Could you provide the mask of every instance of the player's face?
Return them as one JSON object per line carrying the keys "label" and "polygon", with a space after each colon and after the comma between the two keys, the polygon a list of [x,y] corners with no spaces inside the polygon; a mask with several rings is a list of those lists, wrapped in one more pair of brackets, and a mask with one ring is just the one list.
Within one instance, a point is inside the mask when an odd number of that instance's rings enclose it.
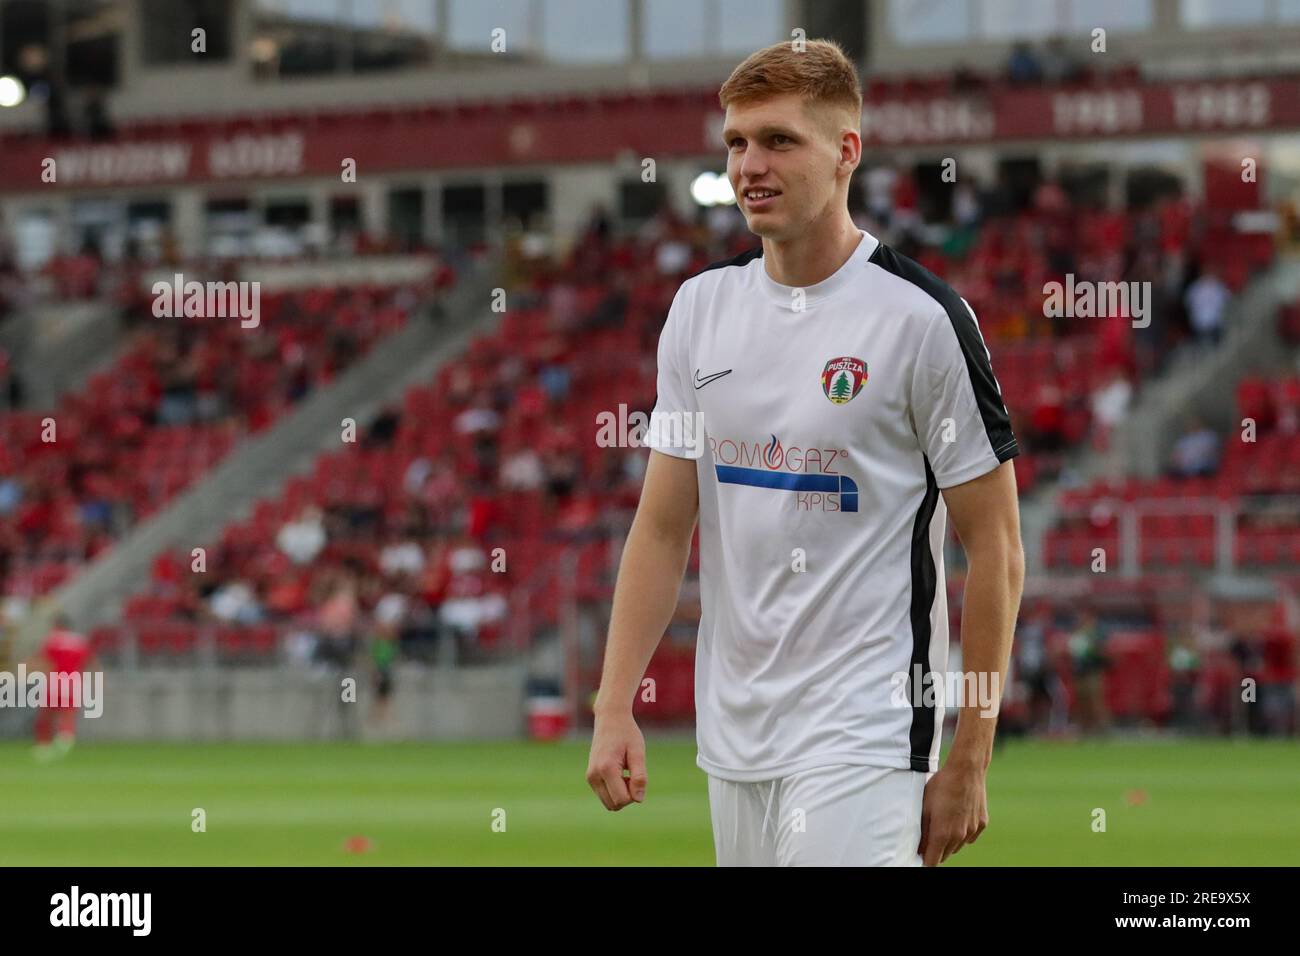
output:
{"label": "player's face", "polygon": [[723,136],[728,152],[728,178],[751,231],[763,238],[790,240],[805,232],[810,224],[828,213],[836,192],[839,151],[838,137],[833,135],[834,119],[825,110],[807,106],[797,94],[789,94],[757,102],[729,105],[726,111]]}

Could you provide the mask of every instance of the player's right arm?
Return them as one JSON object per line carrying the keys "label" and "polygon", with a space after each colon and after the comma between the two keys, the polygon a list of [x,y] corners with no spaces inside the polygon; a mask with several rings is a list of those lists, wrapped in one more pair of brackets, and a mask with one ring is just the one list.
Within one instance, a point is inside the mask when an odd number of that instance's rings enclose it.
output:
{"label": "player's right arm", "polygon": [[633,702],[649,662],[674,613],[689,554],[698,508],[697,461],[651,450],[640,501],[624,549],[617,578],[601,682],[595,705],[595,726],[586,779],[606,808],[613,811],[644,799],[646,781],[644,739],[633,717]]}

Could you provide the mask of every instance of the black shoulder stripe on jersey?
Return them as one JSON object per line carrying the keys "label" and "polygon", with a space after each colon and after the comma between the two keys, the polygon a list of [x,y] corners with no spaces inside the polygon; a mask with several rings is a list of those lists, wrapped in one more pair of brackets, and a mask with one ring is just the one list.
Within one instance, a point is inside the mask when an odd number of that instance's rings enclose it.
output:
{"label": "black shoulder stripe on jersey", "polygon": [[721,260],[710,264],[688,277],[688,280],[709,271],[730,266],[737,266],[742,267],[757,258],[762,258],[764,248],[760,245],[726,260]]}
{"label": "black shoulder stripe on jersey", "polygon": [[[929,657],[932,633],[931,614],[937,589],[937,571],[930,543],[930,527],[936,510],[939,492],[936,480],[927,457],[923,456],[926,479],[926,489],[915,518],[911,544],[911,586],[910,615],[913,643],[907,683],[913,710],[910,732],[910,768],[914,771],[925,772],[930,770],[930,758],[935,732],[935,704],[925,705],[926,675],[930,675],[930,680],[942,679],[943,675],[935,675],[930,671]],[[921,686],[916,686],[915,677],[920,674]]]}
{"label": "black shoulder stripe on jersey", "polygon": [[961,297],[942,280],[916,262],[881,243],[874,252],[869,261],[918,287],[943,307],[954,330],[961,348],[976,400],[991,448],[998,461],[1006,461],[1018,455],[1018,444],[1011,427],[1008,413],[996,382],[986,348],[977,326]]}

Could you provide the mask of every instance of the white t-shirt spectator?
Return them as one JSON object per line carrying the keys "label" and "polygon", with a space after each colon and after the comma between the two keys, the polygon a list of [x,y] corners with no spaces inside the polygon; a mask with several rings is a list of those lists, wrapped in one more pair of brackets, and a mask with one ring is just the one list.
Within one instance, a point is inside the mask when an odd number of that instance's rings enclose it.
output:
{"label": "white t-shirt spectator", "polygon": [[390,626],[398,623],[405,617],[409,604],[409,600],[406,595],[396,592],[388,592],[376,604],[374,615],[376,620],[381,624]]}
{"label": "white t-shirt spectator", "polygon": [[1219,439],[1213,430],[1206,428],[1199,428],[1183,435],[1176,442],[1173,451],[1173,465],[1175,472],[1183,476],[1189,476],[1212,474],[1217,468],[1219,449]]}
{"label": "white t-shirt spectator", "polygon": [[426,457],[418,457],[409,464],[404,474],[403,481],[404,489],[408,495],[417,495],[433,470],[432,465]]}
{"label": "white t-shirt spectator", "polygon": [[297,521],[286,523],[277,534],[276,542],[279,549],[298,565],[309,564],[325,546],[327,537],[323,526],[317,513],[311,512],[300,517]]}
{"label": "white t-shirt spectator", "polygon": [[687,243],[674,240],[670,240],[661,243],[658,247],[655,254],[658,271],[662,275],[672,275],[685,269],[690,260],[690,248]]}
{"label": "white t-shirt spectator", "polygon": [[492,408],[482,407],[472,407],[462,412],[455,420],[454,425],[459,434],[472,434],[478,432],[495,430],[499,423],[500,417]]}
{"label": "white t-shirt spectator", "polygon": [[1185,300],[1191,326],[1199,336],[1208,336],[1214,334],[1222,327],[1224,309],[1231,296],[1228,287],[1212,274],[1206,274],[1197,279],[1187,290]]}
{"label": "white t-shirt spectator", "polygon": [[898,174],[893,168],[886,166],[876,166],[865,173],[865,186],[867,197],[868,209],[875,218],[887,219],[893,208],[893,193]]}
{"label": "white t-shirt spectator", "polygon": [[[447,598],[439,607],[439,617],[442,623],[473,634],[482,626],[503,620],[508,609],[507,600],[498,592],[481,590],[478,582],[466,580],[463,589],[471,593]],[[458,584],[453,581],[453,592]]]}
{"label": "white t-shirt spectator", "polygon": [[256,623],[262,618],[261,609],[253,589],[244,581],[234,581],[221,586],[210,598],[209,607],[213,615],[222,621],[230,623],[251,624]]}
{"label": "white t-shirt spectator", "polygon": [[481,549],[473,545],[465,545],[455,548],[451,553],[448,560],[449,567],[454,574],[468,574],[481,569],[486,565],[486,556]]}
{"label": "white t-shirt spectator", "polygon": [[501,473],[501,482],[505,488],[525,491],[538,489],[546,478],[540,458],[532,449],[525,449],[513,455],[504,463]]}
{"label": "white t-shirt spectator", "polygon": [[1112,429],[1120,422],[1128,408],[1132,393],[1132,386],[1124,376],[1117,376],[1091,394],[1091,411],[1100,426],[1106,429]]}
{"label": "white t-shirt spectator", "polygon": [[403,573],[418,574],[424,569],[424,553],[420,546],[411,540],[386,546],[381,552],[379,562],[383,572],[390,575]]}

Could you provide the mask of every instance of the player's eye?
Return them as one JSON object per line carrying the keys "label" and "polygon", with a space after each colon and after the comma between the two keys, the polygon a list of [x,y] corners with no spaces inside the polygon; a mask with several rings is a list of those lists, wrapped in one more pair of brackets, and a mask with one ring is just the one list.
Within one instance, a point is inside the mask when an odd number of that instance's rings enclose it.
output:
{"label": "player's eye", "polygon": [[739,137],[734,137],[727,144],[730,149],[735,149],[744,144],[744,140]]}
{"label": "player's eye", "polygon": [[775,134],[772,138],[772,144],[778,146],[794,142],[789,137],[782,134]]}

